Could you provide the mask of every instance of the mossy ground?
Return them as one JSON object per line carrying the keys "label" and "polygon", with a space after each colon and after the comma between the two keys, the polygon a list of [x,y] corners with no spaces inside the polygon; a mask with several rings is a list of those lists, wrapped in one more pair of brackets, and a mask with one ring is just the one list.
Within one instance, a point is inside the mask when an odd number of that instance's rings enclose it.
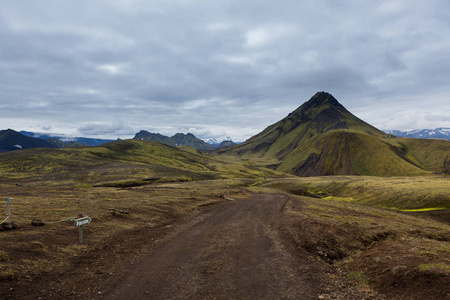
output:
{"label": "mossy ground", "polygon": [[432,210],[437,208],[444,209],[450,208],[450,177],[443,175],[430,175],[428,176],[388,177],[362,176],[332,176],[310,177],[292,177],[288,178],[267,180],[263,186],[283,189],[293,192],[306,191],[310,194],[329,200],[369,204],[369,205],[402,210]]}

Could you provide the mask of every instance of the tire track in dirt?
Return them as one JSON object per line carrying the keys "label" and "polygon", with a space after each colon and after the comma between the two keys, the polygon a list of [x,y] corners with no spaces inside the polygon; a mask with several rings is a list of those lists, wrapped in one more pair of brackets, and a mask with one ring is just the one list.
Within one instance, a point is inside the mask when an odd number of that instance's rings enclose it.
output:
{"label": "tire track in dirt", "polygon": [[250,198],[227,203],[213,208],[176,227],[175,233],[169,237],[120,275],[103,283],[102,294],[91,295],[96,298],[111,299],[283,299],[317,299],[326,280],[326,276],[321,264],[316,260],[312,260],[289,243],[284,242],[279,230],[282,223],[283,210],[288,198],[282,195],[256,194]]}

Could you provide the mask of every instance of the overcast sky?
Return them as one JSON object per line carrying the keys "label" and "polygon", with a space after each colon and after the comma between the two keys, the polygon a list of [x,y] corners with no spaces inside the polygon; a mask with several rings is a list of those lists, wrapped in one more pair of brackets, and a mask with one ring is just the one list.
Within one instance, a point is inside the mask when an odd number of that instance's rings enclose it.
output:
{"label": "overcast sky", "polygon": [[298,0],[259,1],[240,0],[204,1],[188,0],[4,0],[0,6],[0,128],[107,138],[130,138],[141,129],[168,135],[191,132],[200,138],[244,140],[283,118],[319,91],[329,92],[352,113],[380,129],[409,129],[450,127],[450,0],[367,1],[353,0],[304,1]]}

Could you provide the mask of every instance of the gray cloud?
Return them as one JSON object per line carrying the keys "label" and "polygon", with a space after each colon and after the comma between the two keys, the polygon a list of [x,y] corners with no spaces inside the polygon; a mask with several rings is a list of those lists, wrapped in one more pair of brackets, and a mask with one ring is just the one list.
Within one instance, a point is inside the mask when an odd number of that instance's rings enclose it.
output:
{"label": "gray cloud", "polygon": [[444,0],[420,1],[379,1],[370,3],[358,1],[240,1],[210,2],[191,0],[160,1],[128,0],[113,0],[65,2],[54,0],[34,1],[9,1],[0,7],[0,114],[4,127],[39,131],[44,127],[60,133],[116,138],[131,137],[142,128],[168,134],[190,131],[202,138],[217,137],[231,137],[236,140],[243,140],[282,118],[312,96],[317,91],[328,91],[350,110],[370,123],[383,129],[433,128],[449,126],[450,33],[449,2]]}

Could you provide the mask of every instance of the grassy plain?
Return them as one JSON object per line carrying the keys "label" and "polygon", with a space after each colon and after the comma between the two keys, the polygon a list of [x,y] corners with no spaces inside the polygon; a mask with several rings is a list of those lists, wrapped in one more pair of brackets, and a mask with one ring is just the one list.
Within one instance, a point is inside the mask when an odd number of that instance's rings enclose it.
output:
{"label": "grassy plain", "polygon": [[428,210],[450,208],[450,177],[445,175],[430,175],[426,176],[390,177],[358,176],[332,176],[310,177],[293,177],[289,179],[271,180],[266,182],[264,186],[278,188],[292,192],[294,194],[302,195],[307,194],[325,199],[356,203],[362,203],[385,208],[389,208],[401,210],[427,209]]}
{"label": "grassy plain", "polygon": [[[442,299],[447,296],[450,277],[450,177],[441,175],[399,177],[333,176],[299,178],[263,168],[268,162],[263,159],[257,161],[235,156],[217,156],[190,149],[176,148],[150,142],[122,141],[99,147],[47,150],[19,151],[0,155],[0,186],[3,197],[12,197],[11,208],[12,218],[22,224],[19,230],[0,231],[0,297],[19,295],[18,289],[48,296],[50,289],[55,295],[73,297],[79,294],[77,287],[84,285],[86,289],[95,289],[95,279],[109,276],[132,261],[131,257],[147,251],[171,230],[172,224],[207,207],[227,201],[224,197],[244,199],[251,193],[267,192],[291,195],[284,212],[285,225],[282,229],[299,248],[305,249],[314,257],[336,266],[336,277],[345,277],[359,287],[406,299]],[[78,245],[78,230],[71,221],[52,222],[87,214],[94,221],[85,227],[85,245]],[[41,227],[32,227],[29,221],[34,219],[45,220],[47,224]],[[0,222],[7,213],[4,203],[0,202]]]}

